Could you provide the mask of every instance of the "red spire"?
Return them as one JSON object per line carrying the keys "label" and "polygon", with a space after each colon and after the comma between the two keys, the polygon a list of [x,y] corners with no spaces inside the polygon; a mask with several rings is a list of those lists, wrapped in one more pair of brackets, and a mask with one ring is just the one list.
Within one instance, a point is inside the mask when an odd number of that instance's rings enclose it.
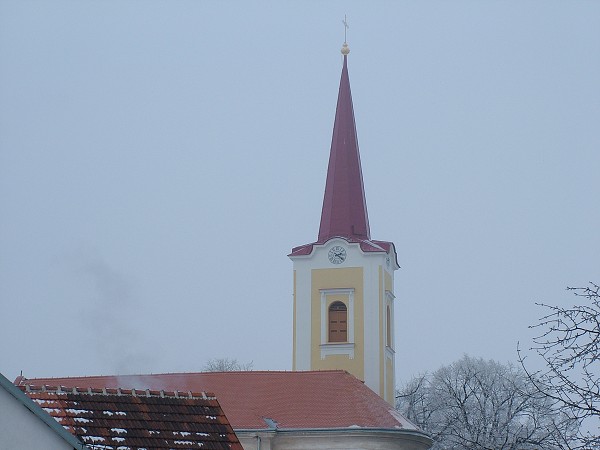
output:
{"label": "red spire", "polygon": [[322,243],[335,236],[360,239],[370,239],[370,233],[359,152],[347,66],[347,56],[345,53],[340,83],[326,184],[318,240]]}

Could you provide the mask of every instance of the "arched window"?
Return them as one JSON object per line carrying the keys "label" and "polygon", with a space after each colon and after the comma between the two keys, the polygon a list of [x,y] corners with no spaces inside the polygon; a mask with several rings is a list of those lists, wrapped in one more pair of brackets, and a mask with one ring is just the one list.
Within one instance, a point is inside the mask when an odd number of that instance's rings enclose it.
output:
{"label": "arched window", "polygon": [[391,345],[392,339],[392,334],[391,325],[392,327],[391,320],[391,310],[389,305],[387,306],[386,317],[386,345],[391,348],[393,346]]}
{"label": "arched window", "polygon": [[339,301],[336,301],[329,306],[329,342],[347,342],[347,308],[345,304]]}

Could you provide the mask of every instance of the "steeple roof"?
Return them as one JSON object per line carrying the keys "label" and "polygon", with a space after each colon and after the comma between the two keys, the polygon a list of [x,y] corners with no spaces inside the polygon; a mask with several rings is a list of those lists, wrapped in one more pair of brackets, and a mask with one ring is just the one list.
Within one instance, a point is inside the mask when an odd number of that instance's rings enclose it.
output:
{"label": "steeple roof", "polygon": [[338,96],[324,197],[318,238],[316,242],[292,248],[292,252],[287,256],[294,257],[311,255],[315,245],[322,245],[332,238],[341,237],[349,243],[358,243],[363,252],[389,253],[391,249],[395,250],[393,242],[375,240],[371,240],[370,232],[357,137],[347,64],[348,47],[345,42],[342,48],[343,64]]}
{"label": "steeple roof", "polygon": [[352,239],[365,240],[370,240],[370,233],[356,130],[347,64],[347,45],[341,50],[344,55],[330,154],[319,232],[318,242],[324,242],[333,237],[338,236]]}

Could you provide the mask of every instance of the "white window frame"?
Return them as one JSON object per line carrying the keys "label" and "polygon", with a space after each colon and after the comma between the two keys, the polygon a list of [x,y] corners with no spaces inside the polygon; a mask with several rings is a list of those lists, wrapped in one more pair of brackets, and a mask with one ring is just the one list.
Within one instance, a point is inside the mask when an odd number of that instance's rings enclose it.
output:
{"label": "white window frame", "polygon": [[[333,355],[347,355],[350,359],[354,359],[354,289],[350,288],[346,289],[342,288],[336,289],[324,289],[320,290],[321,300],[321,334],[320,357],[324,360],[326,356]],[[347,323],[348,327],[347,334],[347,342],[339,343],[328,343],[328,330],[329,312],[327,306],[327,295],[339,295],[347,297]]]}

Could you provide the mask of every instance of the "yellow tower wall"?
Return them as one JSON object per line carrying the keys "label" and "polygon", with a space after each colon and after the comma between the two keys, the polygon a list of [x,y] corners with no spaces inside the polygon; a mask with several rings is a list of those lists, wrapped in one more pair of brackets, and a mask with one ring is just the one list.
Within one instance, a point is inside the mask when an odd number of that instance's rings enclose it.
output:
{"label": "yellow tower wall", "polygon": [[[397,268],[395,252],[386,253],[364,253],[358,244],[349,243],[341,238],[335,238],[323,244],[315,245],[311,254],[291,257],[294,262],[293,328],[293,370],[346,370],[362,381],[391,405],[394,401],[394,375],[395,371],[394,354],[394,272]],[[337,300],[346,304],[348,315],[348,341],[343,343],[329,342],[328,318],[329,306]],[[328,253],[333,246],[341,246],[346,249],[347,257],[343,263],[335,264],[329,260]],[[388,304],[390,308],[390,324],[387,319]],[[391,339],[390,346],[387,339],[388,327]]]}
{"label": "yellow tower wall", "polygon": [[[326,370],[345,369],[364,382],[364,330],[363,267],[349,267],[347,268],[313,269],[311,273],[312,282],[311,299],[311,370]],[[321,331],[323,327],[321,320],[327,320],[327,317],[321,318],[321,290],[337,289],[354,289],[354,359],[346,355],[326,355],[322,360],[320,348],[322,340]],[[349,308],[347,295],[334,294],[326,296],[326,311],[334,301],[343,301]]]}

